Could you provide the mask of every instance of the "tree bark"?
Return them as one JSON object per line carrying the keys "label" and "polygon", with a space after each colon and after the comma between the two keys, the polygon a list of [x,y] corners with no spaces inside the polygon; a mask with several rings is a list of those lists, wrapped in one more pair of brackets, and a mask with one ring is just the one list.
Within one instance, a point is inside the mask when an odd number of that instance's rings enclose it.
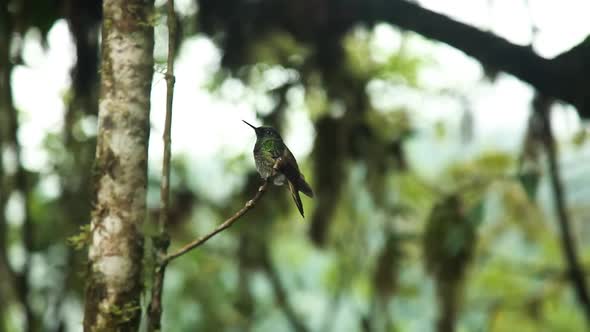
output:
{"label": "tree bark", "polygon": [[84,331],[136,331],[140,320],[141,268],[143,245],[141,226],[146,214],[147,152],[149,133],[150,94],[153,71],[153,27],[150,21],[153,11],[153,0],[104,0],[103,7],[101,74],[101,89],[99,101],[99,116],[96,158],[94,169],[95,196],[91,219],[92,238],[89,250],[89,274],[87,283],[84,324]]}

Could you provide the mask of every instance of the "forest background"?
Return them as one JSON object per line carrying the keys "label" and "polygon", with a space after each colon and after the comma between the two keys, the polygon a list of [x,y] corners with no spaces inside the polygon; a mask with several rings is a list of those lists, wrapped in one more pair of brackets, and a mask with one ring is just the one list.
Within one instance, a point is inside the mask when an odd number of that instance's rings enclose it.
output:
{"label": "forest background", "polygon": [[[153,329],[152,291],[157,287],[160,229],[162,178],[169,179],[170,200],[165,212],[171,252],[207,233],[242,208],[262,183],[253,162],[254,133],[241,120],[278,128],[317,195],[303,199],[307,217],[302,220],[285,187],[272,187],[230,228],[167,265],[162,292],[163,331],[585,331],[590,323],[590,299],[587,286],[590,263],[589,146],[587,119],[590,115],[590,3],[580,0],[553,2],[538,0],[519,1],[287,0],[175,0],[173,17],[164,1],[132,1],[4,0],[0,8],[0,331],[98,331],[101,324],[123,330]],[[107,79],[117,82],[125,71],[105,72],[105,36],[123,31],[124,36],[145,37],[144,49],[151,60],[142,59],[142,121],[129,121],[129,128],[140,128],[140,143],[129,147],[140,159],[138,190],[145,188],[145,205],[133,209],[137,216],[121,221],[134,230],[126,235],[136,267],[129,270],[135,287],[97,292],[97,263],[104,259],[98,227],[104,220],[99,184],[126,164],[104,164],[103,143],[113,139],[103,118],[113,109],[98,107],[109,98]],[[162,176],[167,88],[171,84],[169,53],[175,61],[170,176]],[[129,34],[118,21],[118,7],[130,23]],[[128,124],[116,121],[113,132]],[[111,304],[108,294],[120,294]]]}

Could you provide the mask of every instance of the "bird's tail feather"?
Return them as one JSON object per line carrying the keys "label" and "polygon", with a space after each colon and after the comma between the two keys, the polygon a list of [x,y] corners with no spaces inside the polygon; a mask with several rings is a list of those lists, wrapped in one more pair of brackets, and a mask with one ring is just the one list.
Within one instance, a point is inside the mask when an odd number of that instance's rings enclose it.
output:
{"label": "bird's tail feather", "polygon": [[310,186],[305,180],[302,174],[298,179],[297,182],[297,186],[298,190],[305,194],[307,196],[311,198],[313,198],[314,195],[312,190]]}
{"label": "bird's tail feather", "polygon": [[288,181],[289,189],[291,193],[291,195],[302,217],[304,217],[304,213],[303,206],[299,193],[299,191],[295,187],[292,182]]}

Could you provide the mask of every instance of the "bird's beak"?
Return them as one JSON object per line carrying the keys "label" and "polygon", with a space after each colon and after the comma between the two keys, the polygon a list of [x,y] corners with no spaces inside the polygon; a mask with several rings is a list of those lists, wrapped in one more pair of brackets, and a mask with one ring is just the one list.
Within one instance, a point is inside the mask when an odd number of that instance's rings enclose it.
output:
{"label": "bird's beak", "polygon": [[252,128],[256,131],[257,127],[254,126],[247,122],[243,120],[242,119],[243,122]]}

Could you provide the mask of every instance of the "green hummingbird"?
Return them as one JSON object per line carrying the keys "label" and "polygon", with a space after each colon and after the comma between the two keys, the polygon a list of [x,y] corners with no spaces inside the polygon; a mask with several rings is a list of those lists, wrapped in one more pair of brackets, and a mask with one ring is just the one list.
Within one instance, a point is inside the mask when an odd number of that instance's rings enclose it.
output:
{"label": "green hummingbird", "polygon": [[282,158],[277,167],[278,173],[272,179],[273,183],[278,186],[283,185],[286,181],[292,197],[301,215],[304,216],[304,211],[299,192],[303,193],[309,197],[313,197],[313,192],[311,188],[300,171],[296,159],[286,145],[278,132],[274,128],[267,126],[256,127],[243,120],[242,121],[255,130],[257,138],[253,152],[257,171],[263,179],[268,179],[274,174],[273,169],[278,158]]}

